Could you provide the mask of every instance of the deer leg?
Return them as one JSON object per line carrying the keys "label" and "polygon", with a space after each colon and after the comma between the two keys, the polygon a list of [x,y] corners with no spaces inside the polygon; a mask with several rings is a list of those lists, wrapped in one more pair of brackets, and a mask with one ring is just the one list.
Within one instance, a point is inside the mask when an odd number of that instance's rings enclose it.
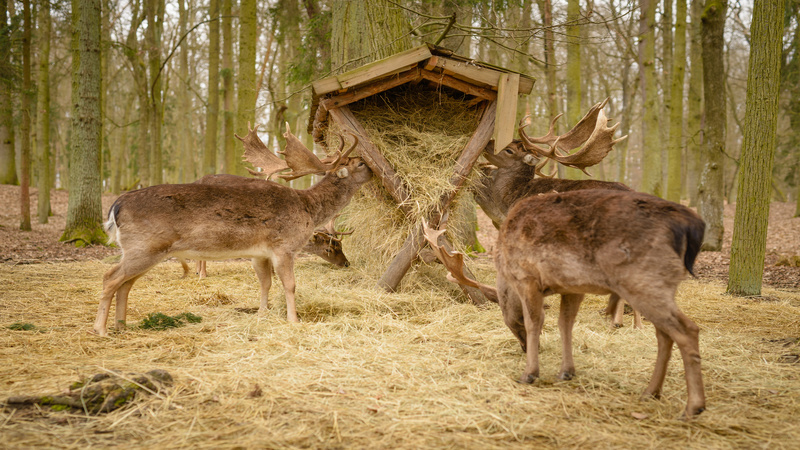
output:
{"label": "deer leg", "polygon": [[277,259],[273,262],[275,266],[275,270],[284,287],[287,309],[287,320],[290,322],[299,322],[296,311],[295,296],[295,279],[293,269],[294,257],[291,253]]}
{"label": "deer leg", "polygon": [[623,325],[624,306],[625,302],[620,301],[620,297],[616,294],[612,294],[609,298],[609,305],[607,310],[607,314],[613,314],[612,321],[612,328],[621,328]]}
{"label": "deer leg", "polygon": [[656,328],[657,344],[657,358],[654,371],[650,381],[642,396],[644,398],[653,398],[658,399],[661,397],[661,393],[667,370],[668,363],[671,356],[673,341],[668,334]]}
{"label": "deer leg", "polygon": [[186,278],[188,275],[190,271],[189,267],[186,261],[187,260],[181,259],[183,258],[178,258],[178,260],[182,266],[183,272],[182,278]]}
{"label": "deer leg", "polygon": [[127,312],[127,297],[135,281],[140,277],[138,276],[126,281],[117,289],[116,295],[115,318],[115,328],[119,331],[125,328]]}
{"label": "deer leg", "polygon": [[687,405],[683,417],[690,418],[700,414],[705,410],[705,401],[704,388],[702,378],[699,348],[699,327],[690,319],[678,310],[677,316],[682,328],[681,332],[676,332],[672,337],[680,350],[684,365],[685,376],[688,396]]}
{"label": "deer leg", "polygon": [[198,260],[197,263],[197,273],[199,274],[199,278],[202,279],[207,277],[206,265],[206,261],[202,260]]}
{"label": "deer leg", "polygon": [[260,283],[260,301],[259,314],[265,314],[269,308],[268,297],[272,282],[272,262],[267,258],[252,258],[252,264]]}
{"label": "deer leg", "polygon": [[[140,276],[155,265],[159,263],[167,255],[161,254],[152,254],[145,252],[136,253],[131,252],[124,254],[121,262],[104,274],[103,288],[97,316],[92,330],[100,336],[107,336],[107,331],[106,324],[108,317],[112,298],[114,297],[125,283]],[[127,305],[127,295],[133,282],[131,282],[124,294],[122,303],[118,302],[116,307],[126,309]],[[117,311],[116,316],[124,318],[126,313]]]}
{"label": "deer leg", "polygon": [[519,382],[529,384],[539,377],[539,346],[540,336],[544,320],[543,295],[539,288],[538,282],[524,280],[519,282],[516,290],[521,302],[526,333],[526,345],[527,349],[525,370],[520,378]]}
{"label": "deer leg", "polygon": [[641,329],[642,327],[642,317],[641,313],[636,309],[633,309],[634,317],[634,328],[637,329]]}
{"label": "deer leg", "polygon": [[572,333],[575,321],[580,305],[584,298],[584,294],[566,294],[561,296],[561,304],[558,324],[561,336],[562,344],[562,363],[559,375],[558,377],[563,380],[569,380],[574,377],[575,371],[572,348]]}

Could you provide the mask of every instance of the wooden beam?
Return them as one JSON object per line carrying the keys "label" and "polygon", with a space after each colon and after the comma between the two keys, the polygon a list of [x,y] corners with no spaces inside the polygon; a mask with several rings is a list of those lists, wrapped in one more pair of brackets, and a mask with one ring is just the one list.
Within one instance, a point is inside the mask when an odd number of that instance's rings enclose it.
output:
{"label": "wooden beam", "polygon": [[[453,59],[440,56],[433,56],[426,62],[425,69],[432,70],[435,68],[441,69],[457,78],[464,79],[485,84],[493,88],[497,88],[501,74],[507,74],[512,72],[499,69],[494,69],[480,66],[464,61],[460,61]],[[534,80],[526,76],[520,76],[519,89],[516,94],[529,94],[533,86]]]}
{"label": "wooden beam", "polygon": [[420,72],[421,77],[427,80],[431,81],[440,85],[444,85],[469,95],[473,95],[482,99],[493,101],[497,98],[497,93],[490,89],[483,88],[441,73],[437,73],[422,69]]}
{"label": "wooden beam", "polygon": [[[454,188],[450,193],[445,195],[440,199],[438,211],[431,216],[428,221],[431,227],[438,228],[441,219],[441,215],[446,213],[481,153],[491,138],[495,120],[496,108],[496,102],[492,102],[486,110],[475,132],[466,145],[456,162],[454,174],[450,181]],[[379,287],[391,292],[395,291],[425,242],[421,224],[412,230],[400,251],[395,257],[378,283]],[[485,297],[475,288],[476,293],[469,292],[470,297],[477,305],[485,301]]]}
{"label": "wooden beam", "polygon": [[317,81],[312,84],[314,93],[319,96],[345,88],[352,87],[376,78],[380,78],[408,67],[416,64],[431,57],[430,50],[426,44],[374,62],[344,73]]}
{"label": "wooden beam", "polygon": [[371,84],[358,88],[344,94],[331,97],[320,101],[320,105],[324,105],[325,109],[329,110],[350,104],[401,85],[415,80],[420,77],[420,69],[415,67],[410,70],[400,73]]}
{"label": "wooden beam", "polygon": [[329,113],[332,119],[344,130],[360,136],[359,140],[358,149],[361,156],[373,172],[381,181],[384,187],[389,193],[397,204],[407,213],[407,207],[403,206],[410,196],[406,187],[403,181],[397,174],[391,165],[370,140],[366,131],[346,105],[339,108],[331,109]]}
{"label": "wooden beam", "polygon": [[500,75],[498,87],[497,111],[493,136],[496,152],[506,147],[513,139],[513,135],[515,130],[519,85],[519,74],[513,73],[509,73]]}

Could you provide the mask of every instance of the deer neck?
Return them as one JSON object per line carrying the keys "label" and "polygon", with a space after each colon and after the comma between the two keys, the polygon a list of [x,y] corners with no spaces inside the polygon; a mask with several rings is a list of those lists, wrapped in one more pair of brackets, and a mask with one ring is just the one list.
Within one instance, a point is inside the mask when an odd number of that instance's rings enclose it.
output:
{"label": "deer neck", "polygon": [[315,226],[320,226],[331,220],[340,210],[346,206],[360,185],[350,177],[342,178],[338,178],[334,173],[328,173],[325,177],[312,187],[298,192],[314,222]]}

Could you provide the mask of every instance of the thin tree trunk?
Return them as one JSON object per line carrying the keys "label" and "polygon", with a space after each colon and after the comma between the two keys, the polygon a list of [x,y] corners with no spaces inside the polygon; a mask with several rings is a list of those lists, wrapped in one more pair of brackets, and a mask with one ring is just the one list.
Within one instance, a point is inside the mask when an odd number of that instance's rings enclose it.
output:
{"label": "thin tree trunk", "polygon": [[208,87],[208,103],[206,115],[206,126],[204,152],[203,174],[212,174],[217,172],[217,140],[218,124],[219,102],[219,55],[220,51],[219,46],[220,28],[219,19],[219,7],[218,0],[211,0],[209,8],[209,52]]}
{"label": "thin tree trunk", "polygon": [[640,0],[641,7],[639,53],[640,78],[643,107],[642,134],[642,184],[639,190],[659,196],[662,196],[662,160],[659,127],[659,112],[655,68],[655,36],[654,32],[656,0]]}
{"label": "thin tree trunk", "polygon": [[150,184],[154,185],[163,183],[163,168],[161,139],[162,117],[162,79],[159,72],[161,63],[161,38],[164,10],[162,0],[146,0],[146,12],[148,24],[145,35],[147,46],[149,79],[148,84],[149,133],[150,141]]}
{"label": "thin tree trunk", "polygon": [[[13,108],[11,88],[5,83],[0,83],[0,184],[17,184],[15,141],[13,119]],[[0,11],[0,64],[11,66],[11,36],[8,24],[8,2],[1,0]]]}
{"label": "thin tree trunk", "polygon": [[223,130],[222,134],[224,161],[224,172],[231,174],[236,174],[236,156],[234,150],[234,118],[235,113],[233,110],[234,88],[233,65],[232,18],[231,20],[232,9],[231,0],[222,0],[221,22],[222,30],[222,66],[221,75],[222,79],[223,109]]}
{"label": "thin tree trunk", "polygon": [[661,66],[660,89],[662,93],[662,104],[659,116],[665,119],[662,122],[665,126],[659,126],[660,142],[664,143],[661,153],[662,159],[662,196],[667,197],[667,186],[669,157],[671,137],[670,123],[671,113],[671,93],[673,62],[673,35],[672,31],[673,21],[673,0],[662,0],[661,23]]}
{"label": "thin tree trunk", "polygon": [[50,30],[51,26],[49,2],[43,2],[39,7],[39,53],[37,87],[37,138],[38,168],[39,174],[37,186],[38,190],[38,222],[44,224],[48,222],[48,218],[51,213],[50,196],[50,189],[52,182],[50,171],[51,156],[50,151],[50,88],[49,84],[50,46]]}
{"label": "thin tree trunk", "polygon": [[66,227],[60,241],[75,242],[76,246],[104,243],[106,239],[102,226],[99,141],[101,116],[100,107],[101,72],[100,67],[100,23],[101,11],[100,0],[80,0],[79,41],[80,60],[77,91],[78,96],[73,103],[74,107],[73,114],[72,149],[70,161],[70,186]]}
{"label": "thin tree trunk", "polygon": [[20,132],[21,136],[20,175],[20,195],[21,217],[20,229],[24,231],[31,231],[30,197],[29,193],[31,148],[30,136],[31,132],[31,109],[32,105],[31,92],[31,63],[30,59],[31,23],[31,15],[30,0],[23,0],[23,37],[22,41],[23,55],[23,78],[21,100],[21,121]]}
{"label": "thin tree trunk", "polygon": [[724,195],[723,176],[724,170],[723,161],[727,117],[725,103],[723,54],[724,44],[724,27],[727,8],[727,0],[707,0],[702,17],[703,67],[705,113],[705,143],[702,158],[702,171],[700,177],[698,211],[707,224],[703,247],[704,250],[718,251],[722,249]]}
{"label": "thin tree trunk", "polygon": [[[567,20],[568,24],[566,28],[567,40],[567,64],[566,71],[567,99],[567,118],[568,126],[573,126],[582,118],[581,101],[581,38],[580,36],[581,28],[578,24],[580,17],[580,4],[579,0],[568,0],[567,7]],[[563,171],[565,177],[571,179],[582,179],[582,172],[577,169],[565,167]]]}
{"label": "thin tree trunk", "polygon": [[[178,105],[179,109],[178,118],[178,127],[180,159],[179,182],[184,183],[188,183],[195,180],[194,162],[192,153],[191,136],[192,113],[190,107],[190,100],[188,84],[189,83],[188,44],[186,38],[180,43],[179,70],[180,84],[178,88]],[[188,28],[188,13],[185,4],[187,0],[178,0],[179,6],[179,22],[180,36],[186,35]]]}
{"label": "thin tree trunk", "polygon": [[[256,86],[256,43],[258,39],[256,18],[257,10],[256,0],[241,0],[239,12],[239,44],[238,66],[237,107],[235,128],[242,137],[248,132],[248,123],[255,127],[255,109],[258,92]],[[243,145],[235,145],[234,150],[235,169],[233,173],[243,175],[247,174],[245,166],[242,162]]]}
{"label": "thin tree trunk", "polygon": [[683,149],[683,99],[686,53],[686,0],[677,0],[675,27],[674,51],[672,69],[672,75],[670,95],[670,125],[667,176],[667,199],[676,202],[680,201],[682,188],[682,178],[681,174]]}
{"label": "thin tree trunk", "polygon": [[691,23],[689,28],[690,44],[690,68],[687,121],[686,152],[686,166],[687,170],[686,183],[686,189],[690,202],[690,206],[696,206],[698,202],[698,183],[700,175],[700,163],[703,145],[703,82],[701,20],[703,5],[703,0],[692,0],[690,9]]}
{"label": "thin tree trunk", "polygon": [[729,272],[728,293],[745,296],[760,295],[763,275],[772,177],[772,169],[775,150],[777,125],[784,9],[784,2],[780,0],[762,0],[755,3],[751,28],[751,48],[748,75],[743,145],[740,163],[738,194],[739,201],[736,209]]}

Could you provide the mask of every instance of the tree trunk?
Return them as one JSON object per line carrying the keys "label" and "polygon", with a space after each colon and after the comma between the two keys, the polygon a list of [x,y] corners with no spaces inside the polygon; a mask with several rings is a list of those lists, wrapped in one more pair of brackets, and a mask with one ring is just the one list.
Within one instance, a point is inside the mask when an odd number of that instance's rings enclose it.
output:
{"label": "tree trunk", "polygon": [[683,147],[682,143],[683,133],[683,98],[685,71],[686,51],[686,0],[677,0],[675,27],[674,52],[672,63],[672,74],[669,109],[670,113],[670,122],[667,175],[667,191],[666,196],[668,200],[679,202],[681,197],[682,185],[682,178],[681,174]]}
{"label": "tree trunk", "polygon": [[705,127],[702,166],[699,185],[699,196],[698,211],[706,223],[706,231],[703,246],[703,250],[718,251],[722,249],[724,196],[723,175],[723,157],[727,119],[725,101],[723,53],[724,49],[724,27],[727,8],[727,0],[707,0],[702,17],[703,69],[705,112]]}
{"label": "tree trunk", "polygon": [[668,188],[667,184],[669,163],[669,157],[671,137],[670,123],[671,113],[671,92],[673,65],[673,35],[672,31],[673,21],[673,0],[663,0],[661,14],[661,70],[660,89],[662,93],[662,103],[659,117],[665,119],[660,121],[665,125],[659,127],[660,142],[664,143],[661,150],[662,162],[662,197],[666,197]]}
{"label": "tree trunk", "polygon": [[545,72],[546,82],[548,114],[551,119],[558,114],[556,84],[556,70],[557,64],[554,43],[552,8],[551,0],[539,0],[538,4],[543,21],[543,26],[545,27],[544,40]]}
{"label": "tree trunk", "polygon": [[217,172],[217,143],[219,100],[219,55],[220,51],[219,46],[220,29],[219,18],[219,7],[218,0],[211,0],[209,7],[209,51],[208,86],[208,103],[206,113],[206,123],[203,165],[203,174],[212,174]]}
{"label": "tree trunk", "polygon": [[751,28],[751,48],[748,74],[743,146],[740,161],[739,182],[729,272],[728,293],[744,296],[760,295],[764,264],[771,189],[773,160],[775,152],[783,29],[784,5],[783,0],[763,0],[755,3]]}
{"label": "tree trunk", "polygon": [[[581,101],[581,38],[580,36],[581,28],[578,24],[580,20],[580,4],[579,0],[568,0],[567,7],[567,20],[568,24],[566,28],[567,40],[567,65],[566,69],[567,101],[567,118],[568,126],[574,126],[582,118]],[[563,171],[565,178],[574,179],[582,179],[582,172],[577,169],[565,167]]]}
{"label": "tree trunk", "polygon": [[[0,82],[0,184],[17,184],[18,180],[16,172],[16,157],[13,118],[12,88],[5,82]],[[11,66],[11,36],[8,24],[8,2],[2,1],[0,7],[0,65]]]}
{"label": "tree trunk", "polygon": [[660,140],[658,95],[655,74],[655,35],[654,31],[655,19],[656,0],[640,0],[641,13],[640,20],[639,62],[643,109],[642,132],[642,183],[639,190],[659,196],[662,196],[662,146]]}
{"label": "tree trunk", "polygon": [[687,176],[686,188],[691,207],[698,204],[698,181],[700,177],[700,161],[703,144],[703,82],[701,20],[703,0],[692,0],[690,13],[691,19],[691,24],[689,28],[690,44],[690,70],[688,100],[686,150],[686,162]]}
{"label": "tree trunk", "polygon": [[162,78],[160,73],[161,57],[161,38],[164,13],[163,0],[146,0],[146,12],[148,24],[145,36],[147,46],[149,79],[148,86],[149,97],[148,102],[149,115],[150,159],[150,185],[163,184],[163,165],[161,137],[163,119],[162,102]]}
{"label": "tree trunk", "polygon": [[[239,16],[239,39],[237,103],[236,121],[235,126],[238,133],[243,136],[248,132],[248,124],[255,127],[255,109],[258,93],[256,89],[256,43],[258,39],[256,18],[257,12],[256,0],[241,0]],[[243,146],[238,144],[234,147],[236,167],[234,172],[244,176],[247,172],[242,160]]]}
{"label": "tree trunk", "polygon": [[38,190],[38,222],[44,224],[48,222],[48,218],[51,213],[50,196],[50,189],[52,182],[50,175],[50,164],[51,160],[50,147],[50,89],[49,82],[50,32],[51,24],[49,2],[42,2],[39,7],[39,34],[38,38],[39,48],[38,74],[37,81],[37,146],[38,160],[37,167],[39,174],[37,186]]}
{"label": "tree trunk", "polygon": [[233,62],[232,21],[231,17],[232,11],[232,0],[222,0],[221,22],[222,30],[222,66],[221,75],[222,79],[223,111],[223,130],[222,134],[224,161],[224,173],[236,174],[236,167],[237,163],[234,148],[234,115],[233,106],[234,93]]}
{"label": "tree trunk", "polygon": [[21,217],[20,229],[24,231],[31,231],[30,200],[29,190],[30,182],[31,138],[31,109],[32,105],[31,92],[31,63],[30,59],[31,19],[30,0],[23,0],[23,37],[22,41],[23,77],[21,100],[21,121],[20,132],[21,136],[20,159],[20,195]]}
{"label": "tree trunk", "polygon": [[73,112],[72,149],[70,160],[70,185],[66,226],[60,241],[75,242],[76,246],[81,246],[104,243],[106,239],[101,223],[102,219],[99,142],[101,117],[100,104],[101,73],[100,68],[100,23],[101,11],[100,0],[81,0],[79,12],[80,60],[77,91],[78,97],[73,102]]}
{"label": "tree trunk", "polygon": [[[191,133],[192,115],[189,88],[189,80],[188,47],[187,38],[180,43],[179,70],[180,84],[177,90],[178,94],[178,141],[180,156],[179,183],[192,183],[196,178],[194,166],[193,149],[191,145]],[[185,4],[187,0],[178,0],[179,6],[179,22],[180,36],[185,36],[188,29],[188,13]]]}

